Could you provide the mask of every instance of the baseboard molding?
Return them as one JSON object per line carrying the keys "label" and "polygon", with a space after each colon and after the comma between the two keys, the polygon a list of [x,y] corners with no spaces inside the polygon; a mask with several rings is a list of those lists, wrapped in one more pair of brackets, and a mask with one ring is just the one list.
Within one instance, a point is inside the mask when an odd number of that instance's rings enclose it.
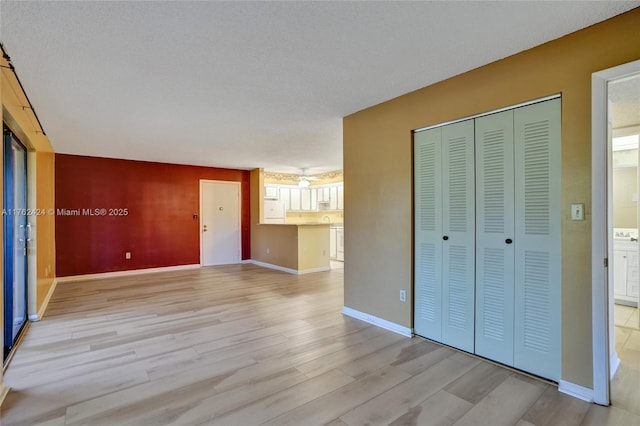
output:
{"label": "baseboard molding", "polygon": [[383,319],[366,313],[361,312],[351,308],[344,306],[342,312],[344,315],[358,319],[396,333],[408,337],[413,337],[413,331],[412,329]]}
{"label": "baseboard molding", "polygon": [[29,315],[29,321],[40,321],[43,317],[47,308],[51,298],[53,295],[58,283],[58,278],[54,279],[50,288],[40,308],[36,314]]}
{"label": "baseboard molding", "polygon": [[177,271],[200,268],[201,264],[190,264],[188,265],[183,265],[164,267],[140,269],[121,271],[91,274],[60,277],[57,278],[58,283],[62,283],[97,279],[110,278],[129,276],[153,273]]}
{"label": "baseboard molding", "polygon": [[9,387],[3,386],[1,383],[0,385],[0,406],[2,406],[2,404],[7,394],[9,393],[10,389]]}
{"label": "baseboard molding", "polygon": [[297,273],[301,275],[304,274],[305,274],[330,271],[332,269],[329,267],[319,267],[321,268],[316,268],[301,270],[300,269]]}
{"label": "baseboard molding", "polygon": [[587,402],[594,402],[594,390],[590,388],[584,387],[564,380],[560,380],[559,384],[558,391],[576,398],[583,400]]}
{"label": "baseboard molding", "polygon": [[331,266],[324,267],[314,268],[302,270],[298,270],[264,262],[251,259],[247,259],[242,261],[243,264],[252,264],[263,267],[280,271],[296,275],[300,275],[312,273],[331,271]]}
{"label": "baseboard molding", "polygon": [[621,362],[617,355],[617,352],[613,352],[610,359],[610,379],[613,379],[621,363]]}

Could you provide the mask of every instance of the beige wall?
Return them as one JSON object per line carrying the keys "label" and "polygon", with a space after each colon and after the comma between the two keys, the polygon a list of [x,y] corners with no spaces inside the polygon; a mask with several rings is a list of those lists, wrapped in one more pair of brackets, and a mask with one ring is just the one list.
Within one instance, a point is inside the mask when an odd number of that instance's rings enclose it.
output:
{"label": "beige wall", "polygon": [[299,271],[312,270],[320,268],[328,268],[330,264],[329,253],[330,239],[329,226],[319,226],[315,225],[305,226],[298,226],[298,264],[297,268]]}
{"label": "beige wall", "polygon": [[[37,264],[37,311],[40,312],[56,276],[55,241],[55,215],[45,214],[36,217]],[[53,152],[39,151],[36,155],[36,208],[42,211],[49,211],[55,208],[55,156]]]}
{"label": "beige wall", "polygon": [[633,167],[613,169],[613,217],[614,215],[613,226],[616,228],[637,228],[637,198],[638,194],[637,181],[637,168]]}
{"label": "beige wall", "polygon": [[[32,110],[28,107],[29,103],[14,74],[9,68],[6,58],[1,58],[0,63],[2,67],[0,85],[0,97],[2,105],[2,120],[16,135],[29,151],[28,161],[29,183],[29,208],[41,209],[45,211],[54,208],[54,156],[52,147],[47,137],[40,130]],[[29,292],[30,303],[29,314],[34,314],[42,310],[46,296],[52,287],[55,277],[55,230],[54,215],[46,214],[36,217],[29,218],[36,223],[36,237],[29,256],[30,268],[30,273],[35,272],[35,279],[30,279]],[[3,301],[0,299],[0,330],[2,325],[2,311]],[[0,374],[0,402],[2,397],[2,383]],[[0,259],[2,255],[2,244],[0,244]],[[0,188],[2,183],[2,173],[0,173]],[[0,226],[0,241],[2,241],[2,231]],[[2,262],[0,262],[0,276],[2,273]]]}
{"label": "beige wall", "polygon": [[[345,226],[345,305],[407,327],[412,327],[412,304],[398,301],[398,291],[405,288],[412,296],[412,130],[493,110],[558,93],[562,94],[562,269],[562,379],[587,387],[592,387],[591,308],[591,207],[591,154],[591,76],[593,72],[640,59],[640,8],[625,14],[551,42],[356,113],[344,118]],[[586,221],[570,221],[570,203],[586,203]]]}

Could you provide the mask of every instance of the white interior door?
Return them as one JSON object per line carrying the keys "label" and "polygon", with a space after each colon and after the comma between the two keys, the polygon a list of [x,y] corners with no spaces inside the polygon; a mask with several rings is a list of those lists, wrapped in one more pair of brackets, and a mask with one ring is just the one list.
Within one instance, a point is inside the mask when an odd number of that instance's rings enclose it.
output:
{"label": "white interior door", "polygon": [[516,220],[515,251],[515,319],[514,366],[549,379],[559,380],[561,364],[561,202],[561,103],[560,98],[516,109],[514,113],[515,155],[515,216]]}
{"label": "white interior door", "polygon": [[240,182],[201,181],[200,199],[201,203],[201,262],[202,266],[230,264],[241,263],[241,232],[240,209]]}
{"label": "white interior door", "polygon": [[514,188],[513,111],[506,111],[476,119],[476,180],[477,184],[476,211],[476,354],[513,366],[513,357],[514,277]]}
{"label": "white interior door", "polygon": [[475,181],[474,166],[474,123],[472,119],[442,127],[442,200],[443,211],[442,262],[442,342],[469,352],[474,352],[475,290]]}

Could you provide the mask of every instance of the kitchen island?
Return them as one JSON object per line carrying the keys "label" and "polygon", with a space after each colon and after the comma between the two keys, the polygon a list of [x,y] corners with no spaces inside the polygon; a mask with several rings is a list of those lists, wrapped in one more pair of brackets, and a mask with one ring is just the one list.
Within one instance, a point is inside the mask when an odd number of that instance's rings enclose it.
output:
{"label": "kitchen island", "polygon": [[291,273],[298,274],[326,271],[330,270],[330,260],[329,256],[330,246],[329,223],[295,224],[267,224],[261,223],[256,225],[259,229],[257,237],[252,242],[252,263]]}

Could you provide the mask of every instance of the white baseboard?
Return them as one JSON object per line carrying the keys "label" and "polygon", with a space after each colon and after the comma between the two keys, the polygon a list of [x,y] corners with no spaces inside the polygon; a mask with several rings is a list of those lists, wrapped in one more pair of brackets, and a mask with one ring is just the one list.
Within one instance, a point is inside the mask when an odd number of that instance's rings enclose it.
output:
{"label": "white baseboard", "polygon": [[249,259],[247,260],[243,260],[242,263],[252,264],[263,267],[280,271],[285,272],[296,275],[298,274],[298,271],[294,269],[283,267],[281,266],[268,263],[259,261],[253,259]]}
{"label": "white baseboard", "polygon": [[590,388],[584,387],[564,380],[560,380],[559,384],[558,391],[579,399],[583,400],[587,402],[594,402],[594,390]]}
{"label": "white baseboard", "polygon": [[312,273],[329,271],[331,270],[330,266],[324,267],[301,270],[294,269],[259,261],[251,259],[241,261],[244,264],[252,264],[263,267],[280,271],[296,275],[299,275]]}
{"label": "white baseboard", "polygon": [[29,321],[40,321],[43,317],[51,298],[53,295],[58,283],[58,278],[54,279],[50,288],[48,292],[43,301],[42,305],[36,314],[29,315]]}
{"label": "white baseboard", "polygon": [[413,337],[413,331],[412,329],[383,319],[366,313],[361,312],[351,308],[344,306],[342,310],[343,314],[366,322],[388,330],[407,337]]}
{"label": "white baseboard", "polygon": [[0,407],[6,396],[9,392],[10,391],[10,387],[3,386],[1,382],[0,383]]}
{"label": "white baseboard", "polygon": [[330,266],[328,267],[313,268],[311,269],[299,270],[297,273],[301,275],[304,274],[305,274],[330,271],[331,270]]}
{"label": "white baseboard", "polygon": [[621,363],[621,362],[617,355],[617,352],[613,352],[611,356],[610,363],[610,379],[613,379]]}
{"label": "white baseboard", "polygon": [[76,281],[81,281],[97,279],[110,278],[129,276],[153,273],[162,272],[167,272],[201,268],[201,264],[190,264],[188,265],[183,265],[164,267],[131,270],[110,272],[62,277],[57,278],[58,283],[62,283]]}

